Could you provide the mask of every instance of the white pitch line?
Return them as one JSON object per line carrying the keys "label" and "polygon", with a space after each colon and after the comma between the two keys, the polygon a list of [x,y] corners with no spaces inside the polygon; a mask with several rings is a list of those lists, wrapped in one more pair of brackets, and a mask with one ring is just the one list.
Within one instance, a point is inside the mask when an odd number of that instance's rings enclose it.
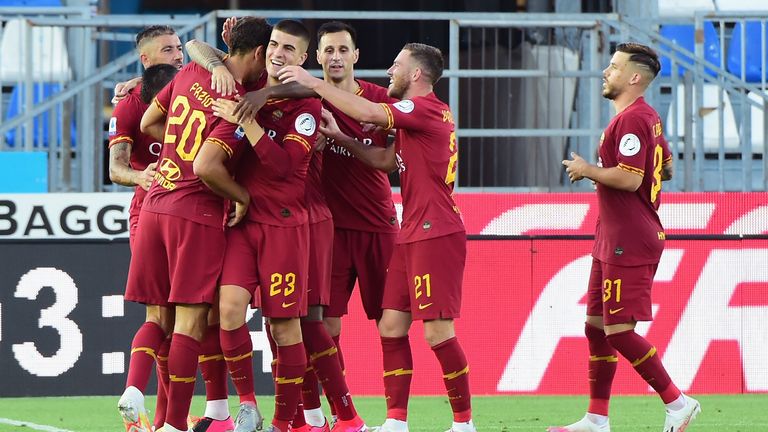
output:
{"label": "white pitch line", "polygon": [[25,427],[36,430],[47,432],[75,432],[66,429],[62,429],[51,426],[45,425],[41,425],[30,422],[25,421],[21,421],[5,418],[0,418],[0,424],[6,424],[14,426]]}

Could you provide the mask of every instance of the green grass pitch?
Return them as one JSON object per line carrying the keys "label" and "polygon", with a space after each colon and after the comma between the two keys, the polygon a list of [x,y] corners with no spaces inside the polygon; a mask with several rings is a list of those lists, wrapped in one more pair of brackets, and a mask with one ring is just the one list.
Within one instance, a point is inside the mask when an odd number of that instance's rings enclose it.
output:
{"label": "green grass pitch", "polygon": [[[85,432],[122,431],[122,425],[116,407],[118,396],[110,397],[4,398],[0,398],[0,432],[31,432],[38,430],[53,432],[68,431]],[[583,396],[478,396],[473,399],[473,411],[476,424],[479,432],[504,431],[545,431],[547,426],[568,423],[581,418],[588,399]],[[735,432],[768,431],[768,394],[751,394],[747,395],[718,395],[696,396],[702,404],[702,413],[688,431],[693,432],[707,432],[724,431]],[[651,396],[618,396],[613,398],[611,408],[611,422],[613,432],[661,431],[664,419],[664,410],[658,398]],[[409,407],[409,423],[411,432],[442,432],[449,428],[451,419],[449,405],[444,397],[413,397]],[[385,407],[383,397],[357,397],[355,401],[359,411],[369,426],[378,424],[384,419]],[[260,397],[259,404],[266,418],[272,418],[272,397]],[[196,395],[192,408],[193,414],[203,414],[204,398]],[[237,413],[237,397],[230,397],[231,413]],[[154,397],[147,397],[147,407],[154,407]],[[14,425],[19,421],[26,425]]]}

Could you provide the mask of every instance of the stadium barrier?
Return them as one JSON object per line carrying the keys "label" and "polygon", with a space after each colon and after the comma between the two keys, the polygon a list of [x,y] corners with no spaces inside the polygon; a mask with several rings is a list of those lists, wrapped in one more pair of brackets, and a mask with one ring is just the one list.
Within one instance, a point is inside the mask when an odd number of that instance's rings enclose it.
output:
{"label": "stadium barrier", "polygon": [[[127,213],[131,194],[0,195],[0,383],[0,397],[17,396],[118,394],[124,385],[130,339],[143,318],[143,307],[122,300],[130,255],[127,242]],[[586,392],[587,351],[583,335],[584,296],[589,272],[593,229],[597,211],[594,194],[458,194],[457,201],[464,212],[469,240],[462,317],[456,326],[471,365],[471,383],[475,394],[570,394]],[[660,214],[669,236],[657,273],[654,291],[654,322],[638,327],[656,346],[670,373],[681,388],[696,393],[739,393],[768,391],[768,365],[765,360],[768,336],[768,265],[768,204],[763,193],[665,194]],[[356,298],[345,321],[342,339],[350,387],[355,394],[381,394],[380,354],[374,325],[366,321]],[[421,337],[421,324],[415,323],[412,333],[415,374],[412,388],[415,394],[443,394],[435,358]],[[268,393],[272,390],[269,365],[271,358],[258,312],[249,321],[253,335],[257,392]],[[646,394],[650,389],[621,361],[613,390],[623,394]]]}

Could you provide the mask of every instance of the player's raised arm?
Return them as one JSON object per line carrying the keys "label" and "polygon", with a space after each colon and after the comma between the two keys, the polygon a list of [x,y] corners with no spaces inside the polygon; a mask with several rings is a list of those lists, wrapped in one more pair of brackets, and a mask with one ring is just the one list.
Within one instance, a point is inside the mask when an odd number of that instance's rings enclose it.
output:
{"label": "player's raised arm", "polygon": [[233,112],[238,123],[255,118],[257,113],[266,102],[270,98],[280,99],[284,98],[291,99],[296,99],[319,96],[315,92],[297,83],[292,83],[288,84],[283,84],[265,87],[256,91],[249,92],[242,98],[239,101]]}
{"label": "player's raised arm", "polygon": [[382,147],[366,145],[343,133],[340,129],[332,113],[324,108],[321,113],[322,121],[319,129],[322,134],[329,139],[333,139],[334,143],[343,147],[348,150],[358,159],[364,163],[374,168],[388,173],[394,171],[397,167],[397,163],[393,144],[386,147]]}
{"label": "player's raised arm", "polygon": [[235,93],[235,82],[234,78],[222,61],[227,57],[226,53],[203,42],[194,39],[187,42],[185,46],[190,57],[190,59],[207,70],[212,73],[211,82],[212,88],[223,96],[228,96]]}
{"label": "player's raised arm", "polygon": [[286,66],[279,72],[278,76],[282,83],[287,83],[296,82],[313,91],[339,109],[356,120],[361,122],[372,123],[381,126],[389,126],[387,112],[378,104],[371,102],[366,99],[343,90],[339,89],[328,83],[318,78],[314,77],[301,67],[297,66]]}
{"label": "player's raised arm", "polygon": [[164,135],[164,128],[167,111],[161,108],[157,101],[155,101],[149,105],[141,120],[140,127],[141,132],[150,136],[162,142]]}

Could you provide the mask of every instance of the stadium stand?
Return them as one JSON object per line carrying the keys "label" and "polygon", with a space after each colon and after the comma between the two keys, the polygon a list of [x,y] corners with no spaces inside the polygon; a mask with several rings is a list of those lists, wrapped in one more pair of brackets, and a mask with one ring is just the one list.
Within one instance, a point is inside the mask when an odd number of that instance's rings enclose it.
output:
{"label": "stadium stand", "polygon": [[[731,36],[731,40],[727,55],[727,70],[737,76],[741,76],[743,66],[745,81],[754,83],[765,81],[767,76],[762,66],[763,59],[768,53],[768,47],[762,42],[762,24],[758,21],[747,21],[744,26],[741,22],[737,22],[734,27]],[[745,53],[745,61],[742,65],[742,45]]]}

